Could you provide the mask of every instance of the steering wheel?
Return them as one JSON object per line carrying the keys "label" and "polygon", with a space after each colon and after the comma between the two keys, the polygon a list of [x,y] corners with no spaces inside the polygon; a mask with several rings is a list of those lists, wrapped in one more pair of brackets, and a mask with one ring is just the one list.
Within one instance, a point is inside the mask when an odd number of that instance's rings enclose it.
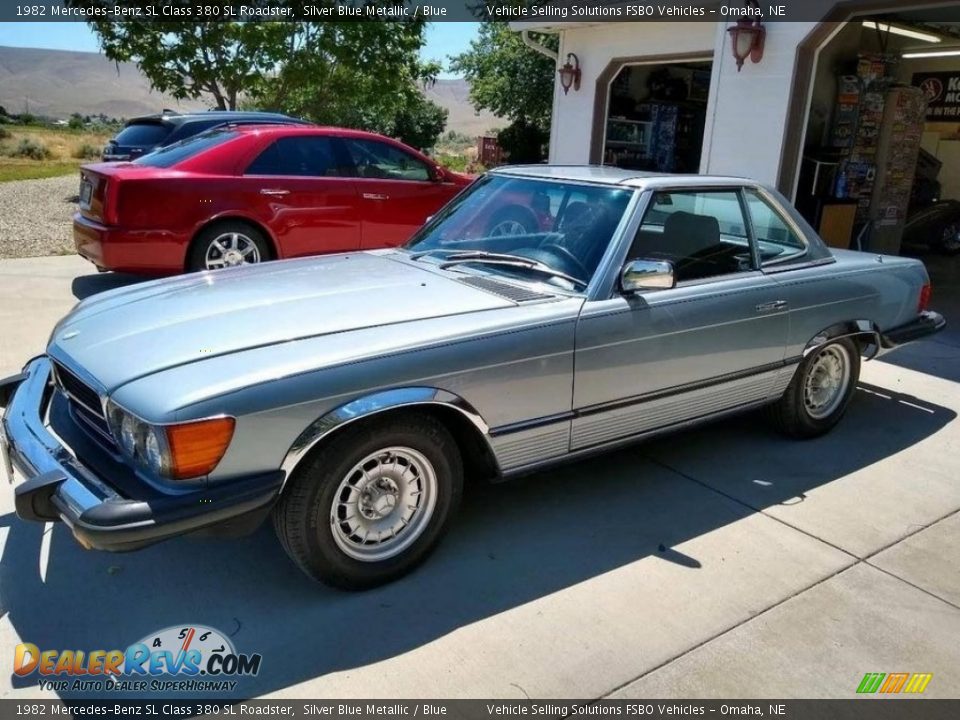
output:
{"label": "steering wheel", "polygon": [[541,245],[538,249],[551,254],[561,260],[561,264],[565,265],[564,271],[571,276],[581,279],[589,278],[590,274],[587,269],[579,259],[567,248],[556,243],[548,242]]}

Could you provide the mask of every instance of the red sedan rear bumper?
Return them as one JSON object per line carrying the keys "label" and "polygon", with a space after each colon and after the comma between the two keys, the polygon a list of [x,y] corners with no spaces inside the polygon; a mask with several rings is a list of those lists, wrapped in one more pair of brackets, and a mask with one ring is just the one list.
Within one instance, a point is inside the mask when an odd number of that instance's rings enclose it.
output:
{"label": "red sedan rear bumper", "polygon": [[73,216],[73,232],[75,245],[78,253],[101,269],[139,274],[160,275],[180,273],[184,271],[186,254],[189,238],[164,230],[130,230],[102,225],[78,213]]}

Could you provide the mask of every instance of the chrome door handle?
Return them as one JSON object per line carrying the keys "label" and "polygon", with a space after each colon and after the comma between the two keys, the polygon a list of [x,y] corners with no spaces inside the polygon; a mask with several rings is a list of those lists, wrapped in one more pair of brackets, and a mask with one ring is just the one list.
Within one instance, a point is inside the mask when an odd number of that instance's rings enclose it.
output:
{"label": "chrome door handle", "polygon": [[284,196],[289,194],[290,190],[280,189],[261,189],[260,192],[261,195],[274,196]]}
{"label": "chrome door handle", "polygon": [[758,304],[755,309],[759,313],[773,312],[777,311],[786,310],[789,306],[787,301],[783,300],[779,300]]}
{"label": "chrome door handle", "polygon": [[373,193],[363,193],[363,198],[370,200],[376,200],[380,201],[389,199],[389,195]]}

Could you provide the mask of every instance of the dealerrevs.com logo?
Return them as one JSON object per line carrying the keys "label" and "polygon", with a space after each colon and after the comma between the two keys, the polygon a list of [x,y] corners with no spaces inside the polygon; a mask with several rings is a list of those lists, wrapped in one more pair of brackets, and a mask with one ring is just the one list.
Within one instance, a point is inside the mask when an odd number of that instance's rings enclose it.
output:
{"label": "dealerrevs.com logo", "polygon": [[231,640],[218,630],[200,625],[182,625],[169,627],[147,636],[123,650],[42,650],[32,643],[22,643],[16,646],[14,657],[14,673],[21,678],[37,674],[42,689],[81,691],[185,691],[231,691],[237,686],[236,677],[255,676],[260,672],[262,655],[238,653]]}

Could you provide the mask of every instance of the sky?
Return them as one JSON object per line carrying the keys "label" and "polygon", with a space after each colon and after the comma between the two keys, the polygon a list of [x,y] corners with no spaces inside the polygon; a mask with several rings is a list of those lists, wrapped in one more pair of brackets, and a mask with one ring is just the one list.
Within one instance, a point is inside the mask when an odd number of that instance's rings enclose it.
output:
{"label": "sky", "polygon": [[[13,23],[0,23],[0,45],[95,52],[99,49],[95,36],[84,22],[17,22]],[[455,22],[429,23],[426,34],[426,42],[421,52],[423,59],[441,61],[445,66],[448,57],[465,51],[477,33],[478,23]],[[442,73],[440,77],[451,77],[450,73]]]}

